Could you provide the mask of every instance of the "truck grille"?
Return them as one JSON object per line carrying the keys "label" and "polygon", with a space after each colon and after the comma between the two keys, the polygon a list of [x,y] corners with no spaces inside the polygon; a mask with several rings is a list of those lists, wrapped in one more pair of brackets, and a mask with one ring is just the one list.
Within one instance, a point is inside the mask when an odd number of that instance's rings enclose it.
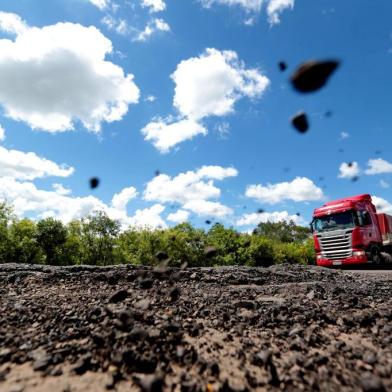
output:
{"label": "truck grille", "polygon": [[330,234],[328,233],[319,234],[318,237],[323,257],[328,259],[335,260],[343,259],[352,255],[352,230],[349,231]]}

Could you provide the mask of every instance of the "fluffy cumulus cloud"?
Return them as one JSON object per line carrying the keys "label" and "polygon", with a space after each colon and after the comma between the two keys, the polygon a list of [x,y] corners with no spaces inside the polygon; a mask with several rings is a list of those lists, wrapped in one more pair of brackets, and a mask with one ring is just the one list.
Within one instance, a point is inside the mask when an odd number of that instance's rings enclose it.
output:
{"label": "fluffy cumulus cloud", "polygon": [[39,218],[54,217],[61,220],[65,223],[69,222],[75,219],[80,219],[97,211],[103,211],[111,218],[119,221],[124,229],[130,226],[150,228],[166,227],[166,224],[160,214],[164,211],[165,207],[157,204],[145,209],[137,210],[131,217],[127,214],[125,207],[129,200],[137,195],[133,187],[126,188],[113,197],[112,205],[108,205],[99,199],[93,196],[81,197],[73,197],[69,195],[69,191],[59,184],[53,184],[54,190],[50,191],[39,189],[36,185],[31,182],[23,182],[10,177],[0,177],[0,200],[5,200],[9,202],[13,205],[15,212],[18,216],[33,215]]}
{"label": "fluffy cumulus cloud", "polygon": [[209,48],[198,57],[191,58],[180,62],[171,77],[175,85],[173,104],[179,115],[175,120],[171,117],[151,122],[141,130],[146,140],[151,140],[161,152],[166,152],[180,142],[190,139],[199,134],[206,134],[207,130],[202,124],[203,119],[210,116],[224,116],[233,112],[235,103],[243,97],[254,98],[260,97],[270,83],[269,79],[257,69],[246,68],[243,62],[239,60],[238,55],[232,51],[223,51]]}
{"label": "fluffy cumulus cloud", "polygon": [[32,152],[23,152],[16,150],[9,150],[1,146],[0,147],[0,177],[9,177],[21,180],[31,180],[50,176],[67,177],[71,175],[74,171],[73,167],[68,167],[64,165],[59,165],[54,162],[39,156]]}
{"label": "fluffy cumulus cloud", "polygon": [[305,177],[296,177],[292,182],[283,182],[275,184],[268,184],[264,186],[260,184],[254,185],[249,185],[246,190],[245,195],[250,198],[262,203],[275,204],[287,200],[291,200],[297,202],[321,200],[324,196],[322,190],[318,187],[309,179]]}
{"label": "fluffy cumulus cloud", "polygon": [[368,168],[369,169],[365,170],[365,174],[369,175],[373,175],[387,173],[392,173],[392,163],[389,162],[381,158],[376,158],[378,159],[370,159],[368,162]]}
{"label": "fluffy cumulus cloud", "polygon": [[183,209],[189,210],[196,214],[200,216],[207,216],[219,218],[222,218],[232,214],[234,210],[218,202],[211,201],[207,200],[191,200],[183,205]]}
{"label": "fluffy cumulus cloud", "polygon": [[0,39],[0,103],[6,115],[14,120],[26,122],[30,127],[51,132],[56,132],[74,129],[74,121],[79,121],[89,130],[99,133],[102,122],[111,122],[119,120],[127,113],[129,105],[137,103],[139,99],[139,90],[133,80],[133,75],[124,73],[123,69],[106,59],[112,51],[112,43],[96,28],[70,23],[60,23],[40,28],[27,26],[23,29],[14,22],[12,26],[0,24],[0,28],[11,30],[16,35],[15,39]]}
{"label": "fluffy cumulus cloud", "polygon": [[185,222],[189,219],[189,215],[190,215],[189,211],[185,211],[185,210],[180,209],[173,213],[171,213],[167,216],[167,220],[168,220],[175,223],[181,223]]}
{"label": "fluffy cumulus cloud", "polygon": [[28,28],[26,22],[22,20],[22,18],[18,15],[11,13],[4,12],[0,12],[0,31],[3,31],[12,34],[21,34],[25,32]]}
{"label": "fluffy cumulus cloud", "polygon": [[380,197],[374,196],[372,196],[372,201],[375,206],[376,206],[377,212],[382,213],[392,214],[392,204],[388,201]]}
{"label": "fluffy cumulus cloud", "polygon": [[[247,13],[258,14],[261,10],[263,5],[267,6],[266,7],[266,11],[268,18],[270,24],[272,25],[280,23],[280,14],[287,9],[293,9],[295,0],[200,0],[200,1],[204,7],[209,8],[213,5],[217,4],[218,5],[235,6],[243,8]],[[245,23],[248,24],[253,24],[253,18],[251,19],[247,19]]]}
{"label": "fluffy cumulus cloud", "polygon": [[167,227],[167,226],[161,215],[164,212],[165,208],[162,204],[156,204],[151,207],[137,210],[134,215],[128,221],[131,226],[138,228],[163,228]]}
{"label": "fluffy cumulus cloud", "polygon": [[137,197],[138,192],[137,192],[136,188],[132,187],[128,187],[126,188],[125,188],[120,192],[114,195],[112,199],[112,204],[113,208],[114,208],[121,211],[126,211],[126,207],[129,201]]}
{"label": "fluffy cumulus cloud", "polygon": [[173,178],[165,174],[161,174],[157,176],[147,184],[144,193],[144,199],[150,201],[154,201],[162,203],[178,203],[182,205],[183,209],[191,211],[199,215],[205,215],[221,217],[231,214],[233,210],[217,202],[211,202],[210,199],[215,199],[219,198],[221,194],[221,190],[214,185],[214,180],[222,180],[226,178],[237,176],[238,174],[237,170],[233,168],[225,168],[218,166],[204,166],[196,171],[190,171],[180,174]]}
{"label": "fluffy cumulus cloud", "polygon": [[344,178],[351,179],[359,175],[361,171],[358,162],[354,161],[349,163],[344,162],[340,165],[339,170],[338,178]]}
{"label": "fluffy cumulus cloud", "polygon": [[151,13],[157,12],[161,12],[165,10],[166,9],[166,5],[164,1],[162,0],[142,0],[142,7],[148,8]]}
{"label": "fluffy cumulus cloud", "polygon": [[183,119],[179,121],[171,123],[164,119],[158,119],[151,122],[144,127],[141,131],[146,141],[151,141],[155,147],[162,153],[168,153],[171,148],[184,141],[189,140],[200,134],[205,135],[208,133],[207,129],[202,125],[196,121],[189,119]]}
{"label": "fluffy cumulus cloud", "polygon": [[68,195],[72,193],[72,191],[70,189],[66,188],[60,183],[54,183],[52,186],[55,192],[60,195]]}
{"label": "fluffy cumulus cloud", "polygon": [[251,226],[249,225],[255,226],[262,222],[279,222],[284,221],[288,222],[293,221],[297,224],[303,224],[303,220],[300,216],[296,215],[291,215],[286,211],[277,211],[273,212],[253,213],[244,214],[235,222],[239,226]]}

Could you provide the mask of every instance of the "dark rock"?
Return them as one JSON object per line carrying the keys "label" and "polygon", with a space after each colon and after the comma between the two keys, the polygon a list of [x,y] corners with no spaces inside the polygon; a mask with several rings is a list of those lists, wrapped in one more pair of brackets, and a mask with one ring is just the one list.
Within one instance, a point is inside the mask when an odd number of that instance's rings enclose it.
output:
{"label": "dark rock", "polygon": [[121,289],[116,292],[110,297],[109,302],[114,303],[116,303],[124,301],[128,296],[128,291],[124,289]]}
{"label": "dark rock", "polygon": [[307,93],[316,91],[323,87],[327,82],[329,78],[337,68],[339,66],[339,62],[335,60],[330,60],[326,61],[310,61],[306,62],[299,67],[291,77],[291,82],[294,88],[298,91],[303,93]]}
{"label": "dark rock", "polygon": [[307,117],[307,116],[304,112],[300,112],[291,118],[291,122],[293,126],[298,132],[302,133],[306,133],[309,127],[309,123]]}

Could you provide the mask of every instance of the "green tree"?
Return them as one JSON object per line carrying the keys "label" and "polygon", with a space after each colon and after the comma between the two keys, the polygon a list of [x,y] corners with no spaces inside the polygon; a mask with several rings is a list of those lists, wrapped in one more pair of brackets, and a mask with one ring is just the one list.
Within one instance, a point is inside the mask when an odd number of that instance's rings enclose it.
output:
{"label": "green tree", "polygon": [[44,252],[45,256],[45,260],[46,264],[53,265],[59,265],[64,263],[63,251],[63,247],[67,239],[67,232],[66,228],[61,221],[57,220],[53,218],[45,218],[47,219],[40,220],[37,224],[37,231],[36,238],[37,242],[40,246]]}
{"label": "green tree", "polygon": [[254,234],[277,241],[288,243],[293,242],[302,242],[308,238],[310,234],[310,228],[299,226],[294,223],[291,219],[289,223],[285,221],[277,222],[263,222],[259,223],[257,227],[254,231]]}
{"label": "green tree", "polygon": [[237,264],[242,265],[248,263],[248,256],[244,250],[249,244],[249,241],[246,235],[242,235],[232,228],[225,228],[221,223],[215,223],[207,234],[207,241],[208,245],[215,247],[218,251],[216,256],[213,258],[214,264],[221,265],[232,265]]}
{"label": "green tree", "polygon": [[9,244],[10,260],[20,263],[27,263],[32,264],[41,263],[43,260],[43,253],[41,248],[37,241],[37,228],[36,223],[28,219],[24,219],[20,220],[14,220],[9,228]]}
{"label": "green tree", "polygon": [[101,265],[105,265],[112,264],[116,262],[115,252],[114,251],[117,245],[117,241],[116,240],[120,231],[120,225],[118,221],[110,219],[104,211],[98,211],[82,220],[81,227],[81,235],[83,251],[83,260],[86,264]]}

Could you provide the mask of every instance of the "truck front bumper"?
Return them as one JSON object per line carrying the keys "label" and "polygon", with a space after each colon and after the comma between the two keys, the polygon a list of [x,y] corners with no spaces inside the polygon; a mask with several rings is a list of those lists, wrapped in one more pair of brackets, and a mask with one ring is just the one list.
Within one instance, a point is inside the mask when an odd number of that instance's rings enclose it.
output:
{"label": "truck front bumper", "polygon": [[353,256],[345,258],[340,260],[336,260],[324,259],[324,258],[316,260],[316,264],[319,266],[329,267],[346,265],[363,264],[368,263],[369,261],[366,255],[362,255],[364,256]]}

